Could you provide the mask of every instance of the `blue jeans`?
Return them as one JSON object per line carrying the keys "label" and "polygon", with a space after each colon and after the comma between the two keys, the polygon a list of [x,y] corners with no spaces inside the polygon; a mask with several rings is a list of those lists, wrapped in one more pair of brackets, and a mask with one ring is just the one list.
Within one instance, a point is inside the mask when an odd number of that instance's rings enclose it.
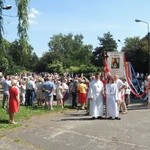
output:
{"label": "blue jeans", "polygon": [[34,90],[28,90],[27,88],[26,95],[26,100],[25,104],[28,106],[33,106],[33,105],[35,94]]}

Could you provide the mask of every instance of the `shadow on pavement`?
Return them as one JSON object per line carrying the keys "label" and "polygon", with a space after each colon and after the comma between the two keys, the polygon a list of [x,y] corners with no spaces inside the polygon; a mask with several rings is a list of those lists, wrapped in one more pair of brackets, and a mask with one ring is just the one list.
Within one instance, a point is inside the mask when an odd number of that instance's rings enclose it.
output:
{"label": "shadow on pavement", "polygon": [[131,110],[136,110],[149,109],[149,107],[147,105],[148,101],[147,103],[147,100],[142,99],[138,98],[131,98],[131,104],[129,104],[128,108],[129,112]]}
{"label": "shadow on pavement", "polygon": [[1,120],[0,118],[0,124],[8,124],[8,120]]}
{"label": "shadow on pavement", "polygon": [[92,120],[90,121],[98,120],[102,120],[100,121],[107,120],[121,120],[121,118],[118,119],[108,118],[103,117],[102,119],[96,118],[94,119],[90,117],[91,118],[87,117],[89,118],[72,118],[62,119],[59,121],[85,121],[88,120],[86,121]]}
{"label": "shadow on pavement", "polygon": [[68,116],[68,117],[73,116],[75,117],[80,116],[89,116],[85,113],[86,114],[80,113],[75,113],[77,114],[74,113],[70,114],[71,113],[65,114],[64,113],[65,117]]}
{"label": "shadow on pavement", "polygon": [[148,109],[150,108],[146,105],[148,104],[143,103],[145,104],[141,103],[137,103],[139,104],[132,104],[128,106],[128,107],[129,112],[131,110],[137,110]]}
{"label": "shadow on pavement", "polygon": [[86,121],[87,120],[88,121],[93,119],[91,118],[69,118],[65,119],[61,119],[60,121]]}

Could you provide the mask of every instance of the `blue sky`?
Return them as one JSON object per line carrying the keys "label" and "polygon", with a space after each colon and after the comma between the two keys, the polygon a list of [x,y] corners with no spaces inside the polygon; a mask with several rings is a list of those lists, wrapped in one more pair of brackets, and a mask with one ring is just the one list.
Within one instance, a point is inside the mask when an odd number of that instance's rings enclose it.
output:
{"label": "blue sky", "polygon": [[[103,38],[103,34],[109,32],[112,34],[118,45],[118,50],[120,51],[125,38],[128,37],[140,36],[142,38],[148,33],[147,24],[143,23],[136,23],[134,19],[139,19],[150,23],[150,0],[88,0],[30,0],[29,5],[29,22],[30,24],[28,33],[29,37],[29,42],[32,46],[34,48],[34,52],[41,58],[42,54],[48,51],[48,43],[53,35],[61,33],[64,34],[72,33],[73,35],[80,34],[84,35],[84,44],[92,44],[94,48],[100,45],[97,39],[98,36]],[[4,27],[4,38],[11,42],[18,38],[17,33],[17,27],[18,21],[16,16],[17,10],[13,0],[6,0],[5,2],[6,6],[8,4],[12,5],[12,9],[7,11],[3,9]],[[15,17],[8,17],[4,15],[9,15]],[[118,40],[119,38],[122,43],[122,45]]]}

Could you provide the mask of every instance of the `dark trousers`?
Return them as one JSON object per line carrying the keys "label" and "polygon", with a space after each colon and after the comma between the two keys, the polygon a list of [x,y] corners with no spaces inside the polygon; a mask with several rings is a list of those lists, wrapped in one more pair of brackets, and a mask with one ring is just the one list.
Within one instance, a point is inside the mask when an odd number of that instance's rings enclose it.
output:
{"label": "dark trousers", "polygon": [[77,107],[77,93],[72,92],[72,107]]}
{"label": "dark trousers", "polygon": [[3,96],[2,107],[5,109],[7,106],[8,101],[9,97],[9,95],[4,94]]}
{"label": "dark trousers", "polygon": [[127,107],[130,102],[130,94],[125,94],[125,101]]}
{"label": "dark trousers", "polygon": [[33,105],[35,94],[34,90],[27,90],[26,93],[26,100],[25,104],[28,106],[33,106]]}

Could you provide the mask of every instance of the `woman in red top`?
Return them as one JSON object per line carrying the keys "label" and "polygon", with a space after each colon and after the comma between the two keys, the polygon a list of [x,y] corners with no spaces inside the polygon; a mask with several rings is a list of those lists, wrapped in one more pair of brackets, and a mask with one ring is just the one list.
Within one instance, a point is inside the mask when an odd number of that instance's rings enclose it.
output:
{"label": "woman in red top", "polygon": [[9,96],[10,94],[9,99],[8,113],[9,115],[9,123],[12,124],[17,124],[14,120],[15,113],[18,112],[19,108],[19,100],[20,102],[19,95],[19,88],[17,86],[17,80],[13,79],[11,82],[11,86],[12,85],[9,90]]}

